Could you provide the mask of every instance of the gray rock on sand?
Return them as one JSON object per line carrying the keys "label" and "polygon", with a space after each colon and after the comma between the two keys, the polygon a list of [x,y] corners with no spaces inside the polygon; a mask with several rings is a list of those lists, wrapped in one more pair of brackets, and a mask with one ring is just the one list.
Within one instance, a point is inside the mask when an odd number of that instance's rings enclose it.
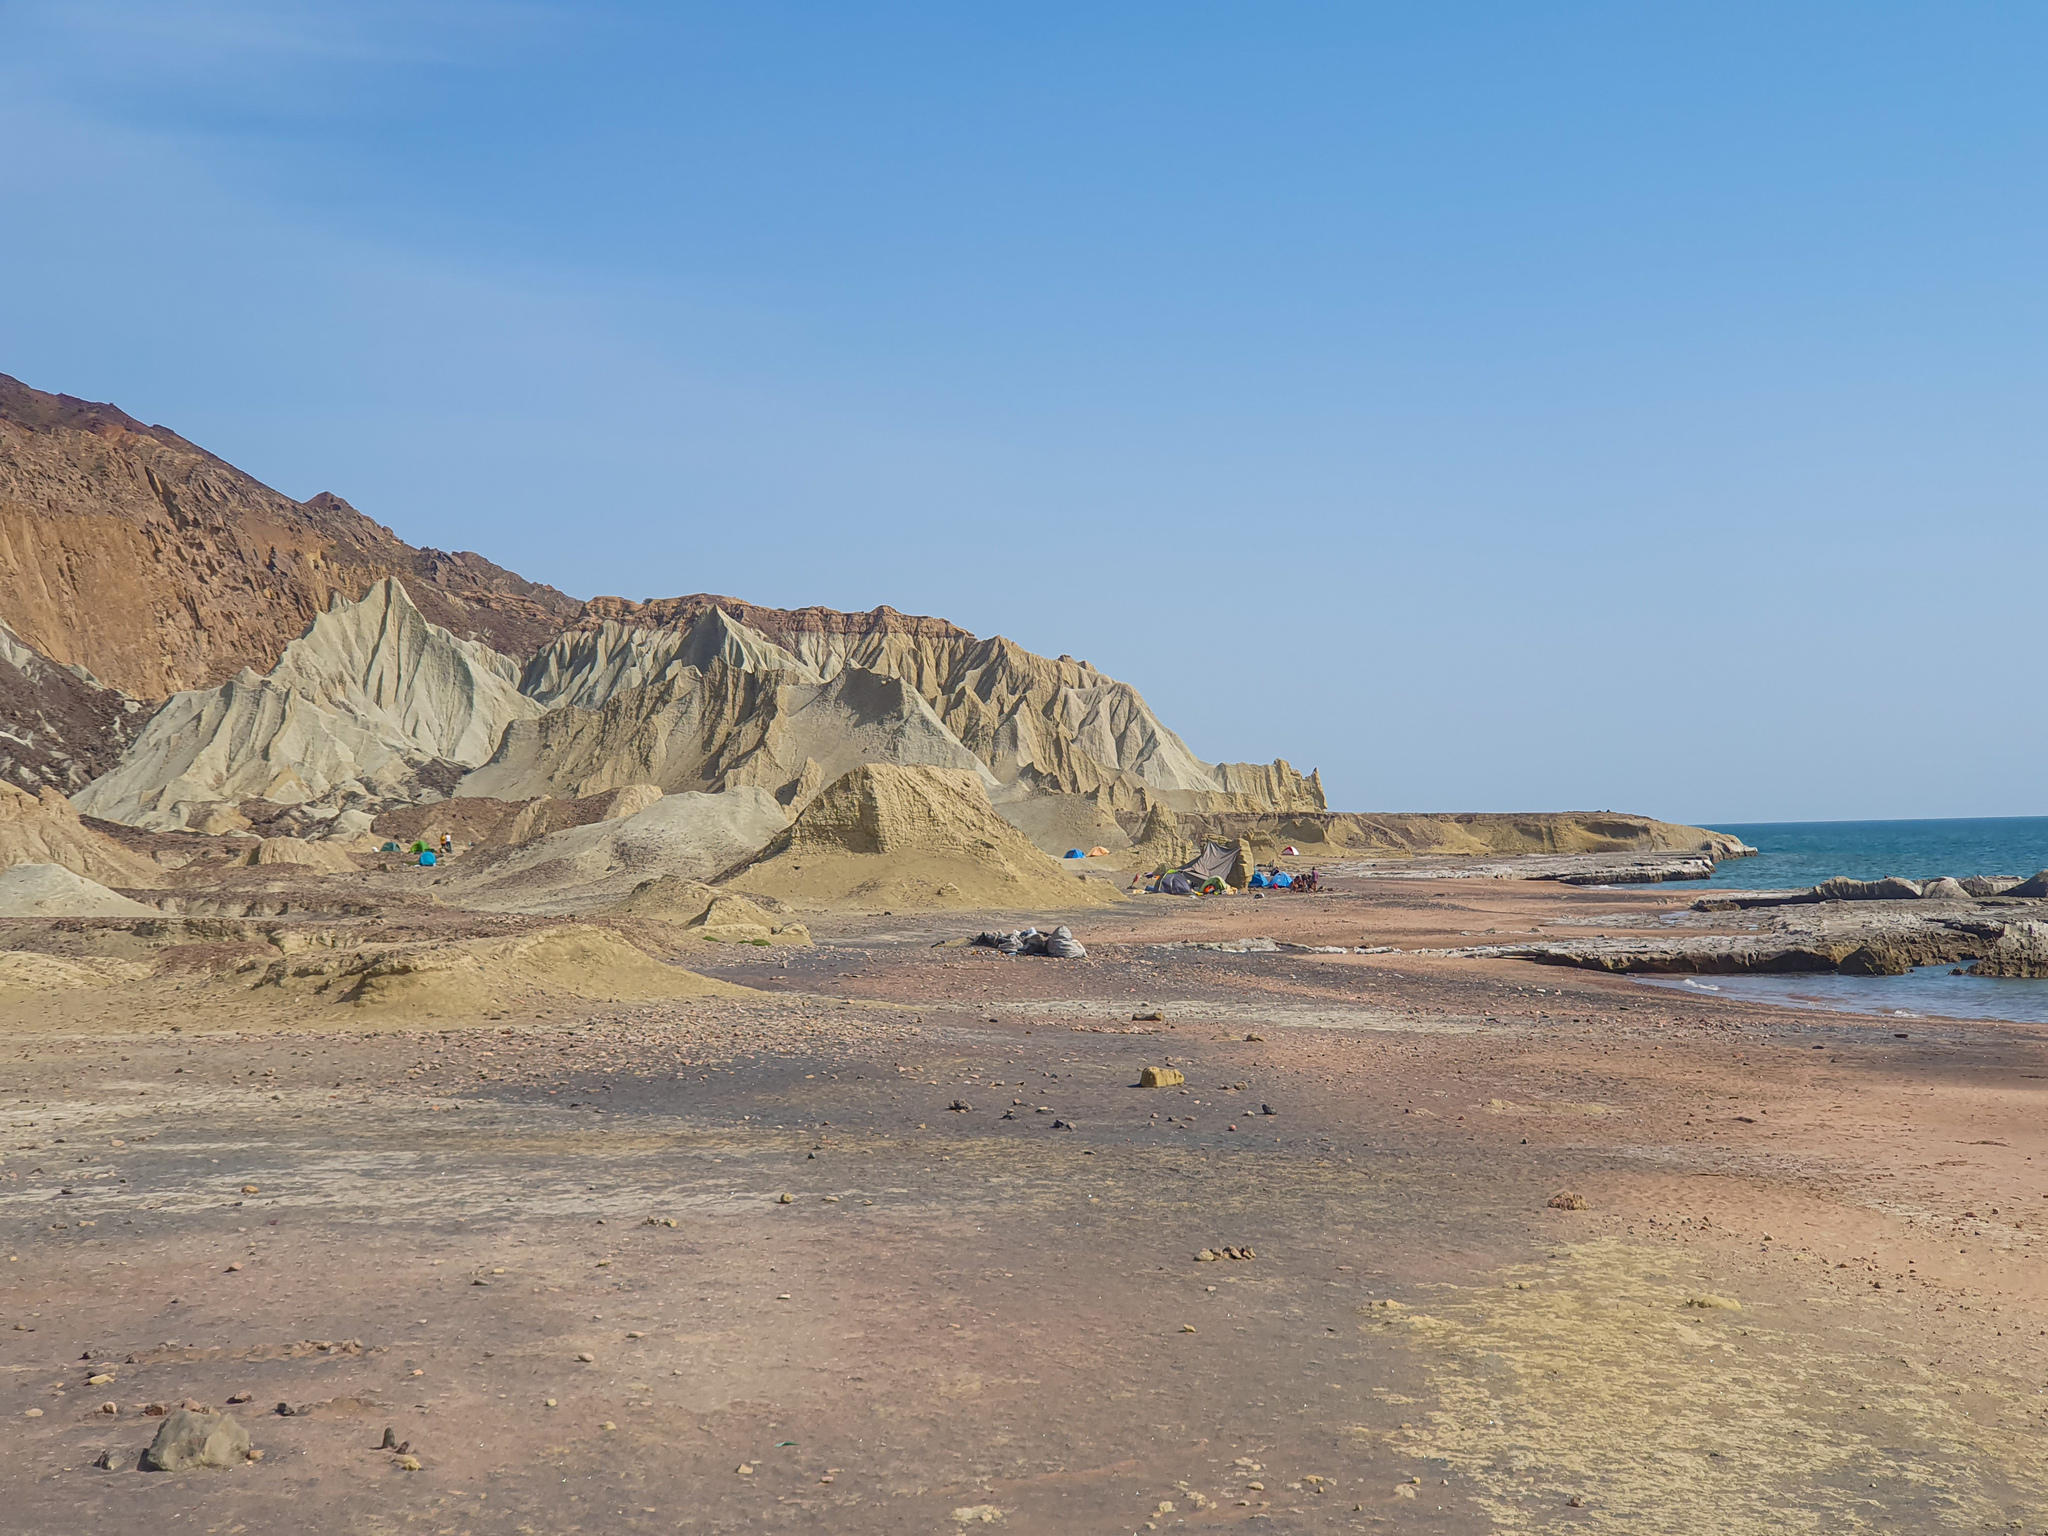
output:
{"label": "gray rock on sand", "polygon": [[146,1470],[174,1472],[197,1468],[226,1468],[250,1459],[250,1436],[232,1415],[200,1413],[180,1408],[167,1416],[142,1461]]}
{"label": "gray rock on sand", "polygon": [[1971,894],[1962,883],[1951,877],[1940,877],[1923,884],[1920,897],[1925,900],[1970,900]]}
{"label": "gray rock on sand", "polygon": [[1052,958],[1075,959],[1087,957],[1085,947],[1075,938],[1068,927],[1059,925],[1047,939],[1046,954]]}

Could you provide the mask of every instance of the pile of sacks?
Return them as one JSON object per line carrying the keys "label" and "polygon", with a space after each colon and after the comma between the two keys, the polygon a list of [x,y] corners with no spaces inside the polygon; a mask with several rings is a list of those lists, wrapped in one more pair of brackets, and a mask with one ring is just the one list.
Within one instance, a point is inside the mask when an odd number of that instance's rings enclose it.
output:
{"label": "pile of sacks", "polygon": [[997,932],[982,932],[973,942],[975,946],[992,948],[1005,955],[1042,955],[1054,958],[1069,959],[1085,958],[1086,950],[1066,926],[1058,926],[1049,934],[1044,934],[1035,928],[1005,933]]}

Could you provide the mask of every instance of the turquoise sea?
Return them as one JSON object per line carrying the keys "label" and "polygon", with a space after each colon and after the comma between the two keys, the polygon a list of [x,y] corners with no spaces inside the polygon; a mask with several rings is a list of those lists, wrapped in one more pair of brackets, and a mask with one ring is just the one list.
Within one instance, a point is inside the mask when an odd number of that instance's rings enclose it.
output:
{"label": "turquoise sea", "polygon": [[[1688,888],[1772,889],[1810,886],[1837,875],[1870,880],[1894,874],[1919,881],[1939,875],[2029,875],[2048,867],[2047,817],[1714,825],[1760,850],[1757,857],[1723,861],[1710,881],[1689,883]],[[1705,996],[1724,996],[1791,1007],[1904,1019],[1917,1018],[1990,1019],[2037,1023],[2048,1022],[2048,981],[1951,976],[1949,967],[1928,967],[1900,977],[1858,977],[1834,975],[1767,975],[1658,978],[1657,983]]]}
{"label": "turquoise sea", "polygon": [[1892,875],[1918,880],[1939,876],[1999,875],[2028,876],[2048,866],[2048,817],[1745,824],[1715,823],[1712,829],[1733,835],[1760,850],[1757,857],[1722,861],[1708,887],[1768,889],[1810,886],[1837,875],[1869,880]]}

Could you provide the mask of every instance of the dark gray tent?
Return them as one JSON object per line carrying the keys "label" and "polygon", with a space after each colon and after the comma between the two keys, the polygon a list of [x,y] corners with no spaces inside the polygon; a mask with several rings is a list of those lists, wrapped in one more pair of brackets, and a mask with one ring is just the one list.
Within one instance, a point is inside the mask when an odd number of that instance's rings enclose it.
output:
{"label": "dark gray tent", "polygon": [[1212,843],[1205,843],[1201,853],[1194,860],[1180,867],[1181,871],[1195,878],[1197,882],[1210,879],[1226,880],[1236,859],[1236,850],[1229,848],[1224,848]]}

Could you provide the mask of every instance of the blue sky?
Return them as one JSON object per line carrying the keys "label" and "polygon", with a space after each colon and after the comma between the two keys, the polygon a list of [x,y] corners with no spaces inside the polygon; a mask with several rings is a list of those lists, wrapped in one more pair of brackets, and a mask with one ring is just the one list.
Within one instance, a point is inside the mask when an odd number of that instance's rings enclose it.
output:
{"label": "blue sky", "polygon": [[2048,11],[2020,5],[1244,5],[0,4],[0,370],[166,423],[296,497],[332,489],[415,542],[474,550],[577,595],[726,591],[759,602],[934,612],[1131,680],[1202,755],[1320,765],[1337,806],[1361,809],[1625,808],[1690,821],[2048,813],[2040,775],[2048,722],[2033,681],[2048,519],[2043,519]]}

